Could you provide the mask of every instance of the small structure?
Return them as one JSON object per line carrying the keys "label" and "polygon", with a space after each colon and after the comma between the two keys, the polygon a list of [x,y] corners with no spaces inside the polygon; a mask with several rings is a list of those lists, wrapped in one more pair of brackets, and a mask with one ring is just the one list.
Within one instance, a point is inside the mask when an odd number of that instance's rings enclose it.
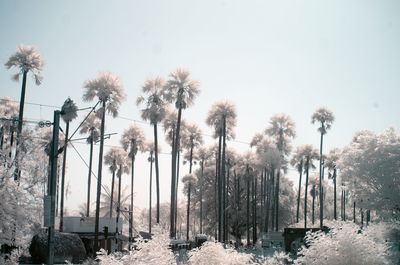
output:
{"label": "small structure", "polygon": [[[296,255],[298,250],[304,243],[304,236],[305,238],[306,234],[308,231],[315,232],[321,230],[318,228],[285,228],[283,233],[285,246],[285,251],[293,254]],[[324,232],[329,231],[329,228],[324,226],[323,229]]]}
{"label": "small structure", "polygon": [[[88,255],[94,254],[95,223],[95,217],[64,217],[64,232],[76,234],[80,237],[85,246],[86,251]],[[126,237],[123,237],[121,232],[123,227],[122,222],[119,222],[118,227],[118,235],[116,232],[116,218],[101,217],[99,220],[99,241],[100,247],[108,251],[109,253],[118,250],[118,251],[122,250],[122,241],[126,240]]]}
{"label": "small structure", "polygon": [[270,231],[272,232],[263,233],[262,232],[260,236],[261,240],[261,244],[262,248],[282,248],[284,244],[284,237],[282,232],[274,232]]}

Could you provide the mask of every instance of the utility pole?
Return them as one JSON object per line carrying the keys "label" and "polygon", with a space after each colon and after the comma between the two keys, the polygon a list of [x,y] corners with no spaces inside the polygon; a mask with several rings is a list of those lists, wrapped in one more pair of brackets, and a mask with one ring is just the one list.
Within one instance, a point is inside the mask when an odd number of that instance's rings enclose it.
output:
{"label": "utility pole", "polygon": [[50,171],[49,182],[49,186],[47,198],[49,198],[50,202],[49,215],[49,219],[50,223],[48,225],[48,265],[54,265],[54,234],[55,212],[55,201],[56,185],[57,173],[58,149],[59,131],[60,111],[56,110],[54,112],[53,133],[50,156],[51,166]]}

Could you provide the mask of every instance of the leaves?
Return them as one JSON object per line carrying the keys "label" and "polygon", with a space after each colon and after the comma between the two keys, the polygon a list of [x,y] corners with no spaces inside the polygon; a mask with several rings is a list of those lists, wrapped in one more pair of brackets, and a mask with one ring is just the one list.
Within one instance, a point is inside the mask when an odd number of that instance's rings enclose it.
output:
{"label": "leaves", "polygon": [[4,64],[7,69],[15,68],[19,68],[19,73],[13,75],[12,79],[15,81],[19,81],[19,75],[25,72],[32,72],[36,85],[40,85],[43,79],[40,74],[42,70],[43,65],[43,61],[41,56],[38,52],[35,47],[27,45],[19,45],[15,53],[9,57],[8,61]]}

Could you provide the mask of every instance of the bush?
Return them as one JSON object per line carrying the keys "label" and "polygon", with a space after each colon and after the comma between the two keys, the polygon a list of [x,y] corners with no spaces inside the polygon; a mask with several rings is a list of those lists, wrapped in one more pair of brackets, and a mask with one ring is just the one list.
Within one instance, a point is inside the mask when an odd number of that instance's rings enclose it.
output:
{"label": "bush", "polygon": [[361,230],[358,226],[353,223],[347,222],[334,222],[330,223],[331,231],[326,233],[320,231],[313,233],[308,233],[305,238],[309,245],[309,247],[303,247],[298,254],[299,256],[295,263],[296,264],[308,264],[306,265],[320,264],[331,265],[342,264],[363,265],[390,264],[389,259],[388,245],[386,243],[375,241],[374,238],[367,233]]}

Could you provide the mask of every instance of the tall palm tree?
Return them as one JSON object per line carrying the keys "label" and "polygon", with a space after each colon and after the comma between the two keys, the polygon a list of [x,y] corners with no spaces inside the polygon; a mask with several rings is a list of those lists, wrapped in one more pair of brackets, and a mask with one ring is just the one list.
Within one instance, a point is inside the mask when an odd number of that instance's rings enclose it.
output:
{"label": "tall palm tree", "polygon": [[59,229],[62,233],[63,229],[63,225],[64,207],[64,194],[65,176],[66,162],[67,152],[69,132],[69,126],[70,122],[77,118],[77,107],[75,103],[69,98],[67,98],[64,103],[61,109],[61,117],[66,124],[65,135],[65,142],[63,150],[63,162],[62,166],[61,183],[61,189],[60,212],[60,218]]}
{"label": "tall palm tree", "polygon": [[115,117],[118,115],[118,110],[121,103],[125,97],[120,79],[109,72],[102,72],[94,79],[86,81],[84,85],[85,91],[83,97],[83,101],[91,101],[96,97],[101,103],[101,108],[97,112],[101,117],[100,142],[98,166],[97,185],[96,205],[95,228],[95,233],[94,248],[96,252],[99,249],[98,240],[99,229],[100,197],[102,178],[103,155],[104,143],[105,119],[105,115],[106,111],[110,113]]}
{"label": "tall palm tree", "polygon": [[305,190],[304,205],[304,228],[307,228],[307,197],[308,193],[309,177],[309,172],[310,168],[315,168],[313,161],[319,158],[318,153],[318,151],[311,145],[304,145],[298,148],[301,150],[300,152],[304,158],[304,168],[306,176]]}
{"label": "tall palm tree", "polygon": [[129,174],[129,163],[127,159],[127,154],[125,151],[121,151],[119,159],[117,161],[117,165],[119,166],[118,173],[117,175],[119,179],[118,188],[118,200],[117,207],[116,226],[116,234],[120,233],[119,232],[118,230],[119,226],[119,220],[122,206],[121,201],[121,187],[122,177],[123,173]]}
{"label": "tall palm tree", "polygon": [[299,179],[298,194],[297,199],[296,218],[296,223],[300,222],[299,221],[299,216],[300,200],[301,190],[302,176],[304,164],[304,157],[303,157],[301,148],[298,147],[295,152],[290,162],[292,166],[294,166],[297,170],[299,174]]}
{"label": "tall palm tree", "polygon": [[[131,125],[128,129],[124,130],[121,140],[121,145],[125,151],[129,151],[128,155],[130,159],[131,169],[131,196],[130,200],[131,206],[130,206],[133,210],[133,201],[134,179],[134,173],[135,159],[138,151],[145,151],[145,138],[144,133],[142,129],[136,125]],[[131,240],[134,238],[132,237],[133,217],[129,225],[130,229],[129,239],[130,245],[133,241]]]}
{"label": "tall palm tree", "polygon": [[[290,151],[290,140],[295,137],[295,124],[288,115],[284,114],[277,114],[272,116],[270,122],[270,126],[266,129],[266,133],[271,136],[275,138],[277,145],[277,147],[283,159]],[[277,168],[276,190],[275,193],[275,209],[276,213],[275,216],[275,226],[276,224],[275,230],[278,231],[279,225],[278,221],[279,217],[279,195],[280,173],[280,168]]]}
{"label": "tall palm tree", "polygon": [[195,148],[196,148],[203,144],[203,140],[202,133],[201,129],[196,125],[194,124],[190,124],[186,126],[186,132],[183,138],[182,139],[182,144],[183,148],[186,148],[188,152],[189,168],[189,173],[192,173],[192,168],[194,157]]}
{"label": "tall palm tree", "polygon": [[18,73],[12,76],[14,81],[18,82],[21,74],[23,78],[22,84],[20,105],[19,110],[18,126],[17,137],[17,143],[19,142],[18,138],[22,130],[23,117],[25,96],[26,86],[26,79],[29,72],[32,73],[35,80],[36,85],[40,85],[43,79],[41,73],[43,65],[43,61],[41,56],[38,52],[35,47],[26,45],[19,45],[15,53],[9,57],[8,61],[5,63],[5,67],[8,69],[14,68],[12,67],[18,68]]}
{"label": "tall palm tree", "polygon": [[175,196],[176,184],[177,158],[177,154],[179,149],[180,129],[182,113],[182,110],[194,104],[194,100],[199,93],[199,82],[191,79],[189,71],[184,69],[178,69],[169,74],[169,79],[164,87],[165,91],[166,98],[168,102],[175,102],[175,106],[178,110],[177,126],[175,132],[175,138],[172,155],[171,184],[171,196],[170,223],[171,221],[170,230],[170,236],[175,238],[175,228],[176,224],[174,219],[176,208]]}
{"label": "tall palm tree", "polygon": [[323,175],[322,171],[323,171],[322,165],[323,157],[323,135],[326,134],[328,129],[330,129],[332,124],[334,120],[334,116],[332,112],[326,108],[324,107],[320,107],[313,113],[311,121],[313,125],[315,123],[320,123],[321,126],[317,129],[320,133],[320,153],[319,151],[320,156],[319,161],[320,161],[319,166],[319,186],[320,192],[319,190],[320,196],[320,229],[322,229],[323,225],[323,185],[322,181],[323,179]]}
{"label": "tall palm tree", "polygon": [[182,181],[185,185],[187,192],[187,220],[186,229],[187,227],[186,236],[186,240],[189,241],[189,229],[190,225],[189,221],[190,217],[190,205],[191,191],[192,185],[194,185],[196,183],[197,179],[194,174],[190,173],[189,173],[182,178]]}
{"label": "tall palm tree", "polygon": [[[104,164],[109,166],[109,169],[112,174],[111,193],[110,199],[114,198],[115,176],[117,171],[120,165],[125,165],[125,157],[126,153],[124,151],[117,147],[111,147],[104,157]],[[113,208],[113,202],[110,202],[110,212],[109,210],[110,216],[108,217],[112,218]]]}
{"label": "tall palm tree", "polygon": [[[20,136],[22,131],[23,119],[25,97],[26,87],[26,79],[29,72],[32,72],[36,85],[40,85],[43,79],[41,73],[43,65],[43,61],[41,56],[38,52],[35,47],[26,45],[19,45],[15,53],[9,57],[8,61],[5,63],[5,67],[8,69],[14,68],[12,67],[18,68],[18,72],[14,74],[12,79],[18,83],[21,74],[23,78],[22,82],[21,95],[19,109],[18,125],[17,130],[17,138],[16,145],[19,146],[20,140]],[[20,173],[18,168],[16,165],[15,169],[14,180],[18,180]],[[17,147],[14,161],[18,161],[18,149]]]}
{"label": "tall palm tree", "polygon": [[226,161],[225,156],[226,144],[226,140],[234,136],[233,129],[236,124],[236,107],[231,103],[226,101],[224,102],[218,102],[213,105],[210,110],[206,120],[206,124],[214,128],[214,137],[219,138],[218,153],[218,167],[217,165],[218,171],[218,199],[219,203],[218,222],[218,231],[219,229],[218,238],[219,242],[222,242],[224,240],[224,236],[223,231],[225,231],[225,227],[223,227],[226,204],[226,181],[225,177]]}
{"label": "tall palm tree", "polygon": [[318,190],[318,176],[315,176],[315,175],[311,177],[309,181],[311,185],[310,195],[312,196],[312,223],[314,226],[315,220],[315,198],[319,196]]}
{"label": "tall palm tree", "polygon": [[157,223],[159,223],[160,213],[160,194],[159,173],[158,150],[158,124],[165,118],[166,112],[166,107],[167,103],[165,99],[164,91],[165,82],[162,77],[156,77],[151,79],[147,79],[142,87],[142,92],[146,95],[138,97],[137,101],[137,105],[144,105],[144,108],[140,111],[142,111],[142,119],[148,121],[153,125],[154,141],[155,166],[156,180],[156,193],[157,198],[156,213],[156,217]]}
{"label": "tall palm tree", "polygon": [[324,165],[328,170],[328,177],[333,180],[334,190],[334,219],[337,220],[337,161],[339,160],[340,154],[340,150],[337,148],[333,148],[329,153],[325,161]]}
{"label": "tall palm tree", "polygon": [[88,175],[88,184],[86,208],[86,217],[89,217],[90,211],[90,197],[91,183],[92,167],[93,153],[93,149],[94,143],[98,141],[100,132],[99,131],[99,130],[101,126],[101,122],[100,120],[95,113],[91,113],[82,124],[80,128],[80,132],[81,134],[85,134],[89,133],[89,135],[86,141],[89,143],[90,147],[89,163],[88,168],[89,166]]}
{"label": "tall palm tree", "polygon": [[149,224],[149,234],[151,234],[152,222],[152,178],[153,166],[154,158],[155,146],[153,142],[147,142],[146,144],[146,148],[145,148],[149,153],[148,161],[150,164],[150,168],[149,187],[149,218],[148,216]]}
{"label": "tall palm tree", "polygon": [[200,203],[199,216],[200,221],[199,222],[199,230],[200,234],[203,234],[203,199],[204,179],[204,169],[206,165],[206,162],[211,158],[212,154],[209,150],[210,149],[203,147],[201,147],[197,149],[197,156],[200,162],[200,169],[199,186],[200,184],[199,193],[199,199]]}

